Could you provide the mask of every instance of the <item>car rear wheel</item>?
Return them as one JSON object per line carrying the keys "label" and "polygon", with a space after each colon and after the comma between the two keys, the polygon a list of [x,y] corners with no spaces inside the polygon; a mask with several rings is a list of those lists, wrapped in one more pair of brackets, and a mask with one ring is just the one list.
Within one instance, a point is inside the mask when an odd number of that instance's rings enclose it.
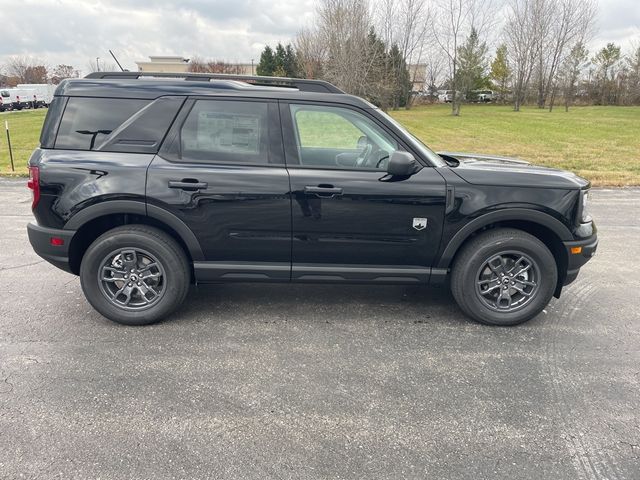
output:
{"label": "car rear wheel", "polygon": [[508,326],[525,322],[539,314],[550,301],[557,283],[557,267],[554,257],[544,243],[535,237],[523,231],[512,229],[498,229],[485,232],[472,239],[457,256],[452,269],[451,288],[454,297],[465,314],[477,321],[487,324]]}
{"label": "car rear wheel", "polygon": [[174,311],[183,301],[187,293],[190,282],[190,272],[188,262],[183,250],[175,240],[160,230],[143,225],[129,225],[113,229],[103,234],[90,245],[81,262],[80,274],[81,286],[88,301],[99,313],[113,321],[128,325],[145,325],[159,321]]}

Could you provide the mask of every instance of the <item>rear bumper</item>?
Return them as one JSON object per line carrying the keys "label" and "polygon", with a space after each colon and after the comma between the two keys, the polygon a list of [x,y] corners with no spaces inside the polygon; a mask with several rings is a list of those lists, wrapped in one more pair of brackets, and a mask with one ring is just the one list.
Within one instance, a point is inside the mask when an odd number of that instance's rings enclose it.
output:
{"label": "rear bumper", "polygon": [[[595,234],[586,239],[577,241],[564,242],[568,257],[567,272],[563,285],[571,284],[577,277],[581,267],[587,263],[596,253],[598,245],[598,238]],[[581,250],[577,253],[572,253],[578,249]]]}
{"label": "rear bumper", "polygon": [[[40,226],[33,222],[28,224],[27,228],[29,240],[36,254],[45,260],[57,267],[68,272],[72,273],[69,262],[69,246],[76,231],[55,229]],[[61,239],[62,245],[52,245],[52,238]]]}

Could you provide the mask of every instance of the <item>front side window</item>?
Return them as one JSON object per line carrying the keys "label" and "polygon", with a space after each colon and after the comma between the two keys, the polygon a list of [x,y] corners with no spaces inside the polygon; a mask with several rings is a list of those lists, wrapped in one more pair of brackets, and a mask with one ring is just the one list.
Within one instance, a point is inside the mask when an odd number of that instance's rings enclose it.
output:
{"label": "front side window", "polygon": [[259,102],[251,102],[220,100],[197,100],[186,119],[180,131],[180,141],[181,159],[188,160],[233,163],[254,163],[265,164],[269,162],[268,121],[268,104]]}
{"label": "front side window", "polygon": [[363,169],[385,170],[391,154],[399,148],[397,142],[373,121],[361,113],[343,107],[305,105],[291,105],[290,109],[294,127],[297,151],[300,165],[330,168]]}
{"label": "front side window", "polygon": [[55,144],[55,148],[60,149],[87,150],[93,150],[100,146],[109,135],[148,104],[149,100],[102,98],[91,98],[75,97],[69,99],[62,118]]}

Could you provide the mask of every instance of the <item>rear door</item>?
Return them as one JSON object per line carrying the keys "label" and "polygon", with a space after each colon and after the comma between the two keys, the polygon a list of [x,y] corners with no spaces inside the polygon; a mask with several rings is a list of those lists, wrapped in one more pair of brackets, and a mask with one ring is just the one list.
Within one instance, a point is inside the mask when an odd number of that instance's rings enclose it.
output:
{"label": "rear door", "polygon": [[285,169],[277,102],[265,100],[242,100],[209,97],[188,100],[167,137],[161,150],[148,168],[147,199],[150,208],[157,207],[169,211],[181,219],[195,235],[204,253],[204,261],[193,262],[198,281],[230,281],[237,280],[276,281],[289,280],[291,255],[291,217],[288,173]]}
{"label": "rear door", "polygon": [[292,279],[299,281],[365,281],[389,283],[398,282],[428,282],[432,264],[440,242],[445,205],[445,181],[435,168],[425,166],[421,171],[407,178],[389,177],[386,173],[387,160],[395,150],[408,150],[400,139],[364,111],[346,106],[282,103],[281,112],[292,195],[293,242],[292,247]]}

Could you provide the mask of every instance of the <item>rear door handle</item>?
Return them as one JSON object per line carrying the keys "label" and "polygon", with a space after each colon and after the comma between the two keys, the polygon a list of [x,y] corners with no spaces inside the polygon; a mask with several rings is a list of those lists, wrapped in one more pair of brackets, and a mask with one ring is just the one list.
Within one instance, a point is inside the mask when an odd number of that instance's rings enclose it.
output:
{"label": "rear door handle", "polygon": [[304,186],[304,194],[315,195],[321,197],[330,198],[339,195],[343,195],[343,189],[339,187],[335,187],[329,185],[325,186]]}
{"label": "rear door handle", "polygon": [[200,182],[195,179],[183,179],[179,181],[175,180],[170,180],[168,183],[169,188],[188,190],[194,191],[202,189],[206,189],[208,185],[206,182]]}

